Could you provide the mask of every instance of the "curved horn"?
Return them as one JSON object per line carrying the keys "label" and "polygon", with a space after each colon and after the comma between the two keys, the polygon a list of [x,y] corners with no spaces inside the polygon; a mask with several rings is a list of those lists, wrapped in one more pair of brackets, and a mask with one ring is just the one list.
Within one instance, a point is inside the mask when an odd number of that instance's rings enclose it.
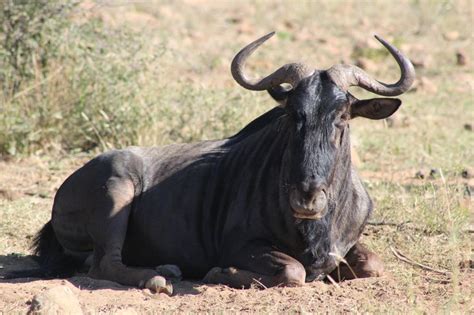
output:
{"label": "curved horn", "polygon": [[332,80],[342,89],[346,90],[351,86],[359,86],[373,93],[384,96],[397,96],[407,91],[413,83],[415,78],[415,71],[413,66],[409,59],[402,54],[399,50],[375,34],[376,39],[383,44],[395,59],[400,67],[401,73],[400,79],[395,84],[387,84],[376,80],[371,77],[363,70],[353,65],[336,65],[332,67],[327,71]]}
{"label": "curved horn", "polygon": [[231,73],[236,82],[246,89],[258,91],[268,89],[279,85],[283,83],[287,83],[291,84],[293,88],[304,78],[310,75],[313,71],[303,64],[299,63],[291,63],[285,65],[266,77],[259,79],[251,79],[247,78],[243,70],[247,59],[258,47],[275,34],[275,32],[272,32],[251,43],[242,49],[234,58],[231,65]]}

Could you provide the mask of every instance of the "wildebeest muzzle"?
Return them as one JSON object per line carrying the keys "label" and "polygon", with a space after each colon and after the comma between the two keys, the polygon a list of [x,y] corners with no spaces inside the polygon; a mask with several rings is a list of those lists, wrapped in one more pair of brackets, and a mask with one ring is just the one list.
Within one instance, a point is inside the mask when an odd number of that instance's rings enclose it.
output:
{"label": "wildebeest muzzle", "polygon": [[319,220],[327,213],[328,201],[326,189],[326,185],[317,181],[306,181],[299,184],[293,185],[290,186],[289,196],[289,200],[293,213],[294,217],[301,219],[308,219]]}

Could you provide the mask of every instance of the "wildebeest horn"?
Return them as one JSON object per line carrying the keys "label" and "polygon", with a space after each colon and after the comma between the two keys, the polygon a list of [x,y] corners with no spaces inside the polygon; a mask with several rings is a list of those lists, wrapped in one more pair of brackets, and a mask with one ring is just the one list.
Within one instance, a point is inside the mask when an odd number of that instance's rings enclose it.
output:
{"label": "wildebeest horn", "polygon": [[399,50],[375,34],[375,38],[384,45],[396,60],[401,70],[401,78],[394,84],[387,84],[376,80],[372,78],[364,71],[356,66],[339,64],[332,67],[327,71],[332,80],[342,89],[346,90],[351,86],[358,86],[376,94],[384,96],[397,96],[407,91],[413,83],[415,78],[415,71],[413,66],[409,59],[402,54]]}
{"label": "wildebeest horn", "polygon": [[261,79],[250,79],[245,76],[243,69],[247,59],[258,47],[275,34],[275,32],[272,32],[245,46],[234,58],[231,65],[231,70],[233,78],[242,86],[247,89],[256,91],[265,90],[279,85],[283,83],[289,83],[294,88],[298,83],[302,79],[310,75],[314,71],[305,65],[300,63],[291,63],[283,66],[268,76]]}

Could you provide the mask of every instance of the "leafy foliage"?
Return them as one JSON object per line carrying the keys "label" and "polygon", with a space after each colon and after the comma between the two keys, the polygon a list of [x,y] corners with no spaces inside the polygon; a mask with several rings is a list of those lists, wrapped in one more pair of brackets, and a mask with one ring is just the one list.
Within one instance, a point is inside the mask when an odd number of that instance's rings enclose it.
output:
{"label": "leafy foliage", "polygon": [[23,0],[6,0],[0,13],[0,32],[1,36],[0,57],[0,78],[4,94],[13,95],[18,92],[23,82],[38,76],[47,75],[49,59],[56,57],[59,43],[58,35],[68,24],[67,14],[76,4],[75,2],[61,3],[56,1],[40,0],[31,1]]}

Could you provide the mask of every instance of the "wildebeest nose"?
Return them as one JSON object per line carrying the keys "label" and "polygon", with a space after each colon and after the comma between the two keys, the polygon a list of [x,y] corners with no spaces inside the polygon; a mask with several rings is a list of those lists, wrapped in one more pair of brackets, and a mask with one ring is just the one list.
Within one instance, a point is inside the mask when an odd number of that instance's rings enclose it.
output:
{"label": "wildebeest nose", "polygon": [[301,191],[303,195],[303,196],[307,202],[311,202],[315,199],[316,199],[318,195],[324,194],[325,196],[326,190],[326,186],[322,183],[320,181],[312,180],[310,181],[306,181],[301,183],[300,186]]}
{"label": "wildebeest nose", "polygon": [[290,202],[293,209],[298,212],[302,212],[306,214],[313,213],[321,213],[325,211],[327,204],[327,200],[326,187],[323,183],[316,181],[305,181],[293,186],[290,193]]}
{"label": "wildebeest nose", "polygon": [[294,217],[301,218],[319,219],[326,214],[328,199],[326,192],[326,186],[316,182],[302,182],[292,187],[291,188],[289,197],[290,205],[294,212]]}

